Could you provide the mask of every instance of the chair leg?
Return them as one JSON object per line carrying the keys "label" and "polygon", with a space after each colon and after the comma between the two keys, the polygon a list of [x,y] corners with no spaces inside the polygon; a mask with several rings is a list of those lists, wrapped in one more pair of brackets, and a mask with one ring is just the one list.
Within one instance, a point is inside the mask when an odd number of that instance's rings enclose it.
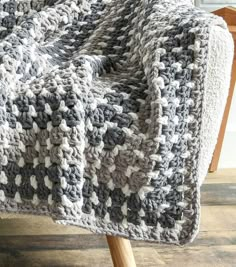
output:
{"label": "chair leg", "polygon": [[113,260],[114,267],[136,267],[136,265],[132,249],[130,242],[128,239],[117,237],[111,236],[107,236],[107,240],[112,258],[112,262]]}

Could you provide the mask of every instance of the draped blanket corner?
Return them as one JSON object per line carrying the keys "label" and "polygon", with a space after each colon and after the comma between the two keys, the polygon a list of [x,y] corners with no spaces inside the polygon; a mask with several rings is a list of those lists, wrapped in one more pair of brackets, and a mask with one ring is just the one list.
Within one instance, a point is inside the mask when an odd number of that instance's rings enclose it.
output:
{"label": "draped blanket corner", "polygon": [[26,213],[51,216],[58,223],[81,226],[99,233],[123,236],[132,239],[177,244],[183,244],[192,240],[197,233],[199,222],[199,202],[201,158],[201,137],[203,129],[202,122],[206,113],[203,109],[209,47],[210,31],[214,25],[226,30],[226,26],[223,20],[194,7],[189,0],[119,0],[106,3],[101,0],[0,0],[0,200],[0,211]]}

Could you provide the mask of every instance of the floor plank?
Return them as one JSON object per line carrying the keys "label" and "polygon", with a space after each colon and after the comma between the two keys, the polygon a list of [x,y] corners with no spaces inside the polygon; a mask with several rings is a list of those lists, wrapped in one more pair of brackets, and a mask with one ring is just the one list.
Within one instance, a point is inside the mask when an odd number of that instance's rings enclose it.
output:
{"label": "floor plank", "polygon": [[201,204],[204,205],[236,205],[236,183],[223,183],[221,184],[204,184],[201,189]]}
{"label": "floor plank", "polygon": [[216,171],[218,172],[208,173],[208,174],[205,180],[204,179],[204,184],[215,183],[213,184],[220,183],[236,183],[236,169],[220,169]]}
{"label": "floor plank", "polygon": [[58,250],[52,251],[35,251],[33,252],[17,251],[11,254],[9,253],[4,253],[0,252],[0,266],[9,267],[111,267],[112,263],[109,251],[108,249],[98,249],[94,250],[79,251],[81,250],[65,251]]}
{"label": "floor plank", "polygon": [[208,248],[200,246],[198,247],[187,247],[184,249],[179,248],[166,250],[167,249],[155,249],[158,251],[159,257],[165,264],[165,266],[172,267],[232,267],[236,266],[236,259],[235,254],[236,250],[236,246],[230,246],[220,246],[208,247]]}
{"label": "floor plank", "polygon": [[236,206],[230,206],[224,205],[226,206],[202,206],[201,213],[201,221],[200,230],[203,231],[231,231],[236,230]]}
{"label": "floor plank", "polygon": [[92,249],[107,248],[106,240],[104,235],[85,234],[69,235],[62,234],[58,235],[27,235],[21,236],[23,235],[15,236],[2,236],[0,240],[0,251],[4,250],[7,253],[8,249],[13,250],[36,251],[41,250],[83,250]]}
{"label": "floor plank", "polygon": [[[77,250],[100,249],[106,249],[107,247],[106,238],[102,235],[87,234],[67,235],[62,235],[30,235],[24,236],[20,235],[16,236],[2,236],[0,240],[0,251],[8,252],[20,250],[25,251],[54,250]],[[236,245],[236,230],[226,231],[200,231],[197,239],[193,243],[187,246],[193,247],[202,246],[209,246]],[[162,245],[158,245],[155,243],[140,242],[132,241],[132,247],[136,248],[155,247],[153,248],[161,247],[165,247]],[[165,248],[170,248],[170,246],[166,245]]]}
{"label": "floor plank", "polygon": [[2,215],[0,219],[0,236],[7,235],[46,235],[69,234],[89,234],[90,231],[74,226],[66,226],[54,223],[52,219],[48,217],[40,216],[22,215],[10,214],[13,216],[7,217]]}
{"label": "floor plank", "polygon": [[[207,248],[202,246],[181,248],[175,247],[176,248],[157,247],[133,248],[134,254],[138,267],[154,267],[158,266],[179,267],[231,267],[236,266],[236,259],[235,254],[236,250],[236,246],[229,245],[231,246],[216,246]],[[0,266],[8,267],[17,267],[21,266],[30,267],[54,267],[74,267],[72,266],[81,267],[90,267],[94,266],[101,267],[110,267],[112,266],[110,254],[108,249],[101,249],[78,250],[72,250],[64,251],[58,250],[50,251],[13,251],[10,253],[0,252]]]}

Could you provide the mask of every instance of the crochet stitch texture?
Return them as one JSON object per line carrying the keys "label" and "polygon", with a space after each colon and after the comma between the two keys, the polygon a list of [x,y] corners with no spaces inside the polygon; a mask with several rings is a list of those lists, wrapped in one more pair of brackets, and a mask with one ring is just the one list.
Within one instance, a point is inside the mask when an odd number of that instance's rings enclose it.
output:
{"label": "crochet stitch texture", "polygon": [[0,152],[0,210],[5,211],[49,215],[58,223],[83,226],[96,232],[123,236],[132,239],[181,244],[191,241],[196,234],[199,222],[199,164],[204,96],[210,29],[214,24],[227,29],[222,19],[195,8],[190,1],[164,0],[119,0],[107,3],[89,0],[0,0],[0,7]]}

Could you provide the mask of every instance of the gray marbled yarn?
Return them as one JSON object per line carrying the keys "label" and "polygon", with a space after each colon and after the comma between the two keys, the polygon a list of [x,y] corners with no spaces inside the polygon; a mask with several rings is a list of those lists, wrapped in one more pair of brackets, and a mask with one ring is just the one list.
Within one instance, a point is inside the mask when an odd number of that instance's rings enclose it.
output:
{"label": "gray marbled yarn", "polygon": [[49,215],[58,223],[79,225],[96,232],[124,236],[132,239],[181,244],[191,241],[197,232],[199,218],[199,196],[198,165],[204,84],[208,51],[209,29],[214,24],[226,27],[222,20],[192,6],[191,1],[143,0],[118,0],[106,4],[100,0],[0,0],[0,7],[0,148],[0,210],[5,211]]}

